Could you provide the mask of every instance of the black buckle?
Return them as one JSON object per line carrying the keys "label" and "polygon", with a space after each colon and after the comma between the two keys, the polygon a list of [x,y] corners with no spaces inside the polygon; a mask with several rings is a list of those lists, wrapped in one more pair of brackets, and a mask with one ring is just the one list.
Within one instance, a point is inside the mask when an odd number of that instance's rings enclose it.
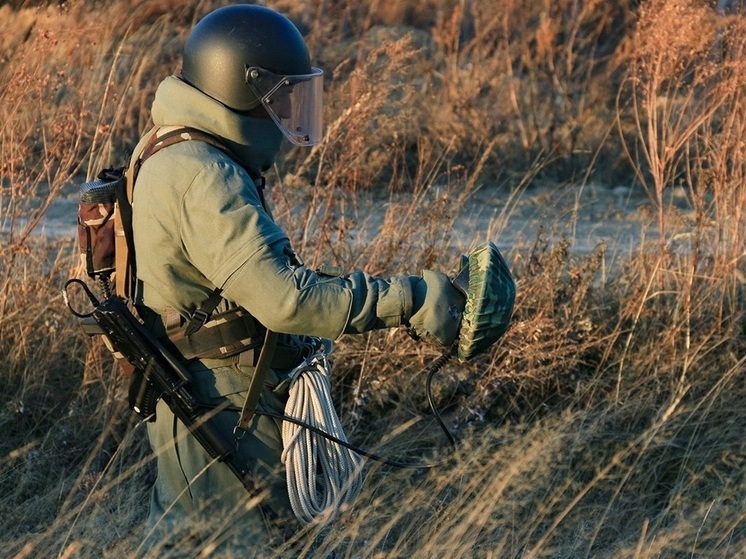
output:
{"label": "black buckle", "polygon": [[189,336],[193,334],[199,330],[209,319],[210,315],[202,309],[196,309],[190,316],[185,332],[185,336]]}

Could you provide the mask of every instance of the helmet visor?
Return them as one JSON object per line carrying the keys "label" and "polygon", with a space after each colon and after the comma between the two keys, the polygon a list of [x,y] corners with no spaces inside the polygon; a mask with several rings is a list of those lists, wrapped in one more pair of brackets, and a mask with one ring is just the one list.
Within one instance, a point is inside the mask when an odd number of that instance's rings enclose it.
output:
{"label": "helmet visor", "polygon": [[246,81],[256,95],[267,112],[288,139],[293,143],[300,146],[309,146],[319,143],[322,138],[322,118],[323,70],[313,67],[311,74],[285,76],[271,73],[257,66],[246,69]]}

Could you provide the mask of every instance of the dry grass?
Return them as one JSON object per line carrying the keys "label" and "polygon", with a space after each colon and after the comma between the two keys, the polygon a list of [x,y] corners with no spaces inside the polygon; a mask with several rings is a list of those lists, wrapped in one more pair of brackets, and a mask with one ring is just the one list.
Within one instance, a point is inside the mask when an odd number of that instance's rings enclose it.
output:
{"label": "dry grass", "polygon": [[[468,365],[449,364],[437,378],[435,395],[460,443],[449,453],[427,411],[421,370],[437,355],[394,331],[341,339],[336,350],[334,392],[352,440],[388,453],[444,462],[432,470],[396,470],[371,463],[360,502],[323,534],[300,534],[294,552],[280,548],[276,557],[319,557],[333,550],[341,557],[537,557],[734,557],[746,555],[746,407],[746,157],[745,146],[746,14],[717,15],[704,1],[584,2],[565,0],[527,4],[510,0],[368,2],[278,0],[266,3],[287,11],[302,25],[316,58],[327,72],[327,139],[314,150],[289,150],[273,182],[276,215],[309,265],[324,262],[390,276],[432,266],[450,272],[462,247],[449,234],[459,209],[477,189],[522,188],[540,181],[634,185],[648,194],[659,242],[611,260],[605,245],[583,255],[542,232],[530,245],[506,252],[520,286],[513,326],[500,344]],[[74,191],[70,183],[122,159],[148,121],[149,102],[160,78],[177,69],[179,45],[195,20],[221,2],[139,1],[136,6],[116,0],[14,10],[1,7],[0,184],[0,349],[3,393],[0,402],[0,546],[7,557],[138,557],[153,470],[144,436],[125,405],[125,382],[100,344],[86,339],[62,304],[59,288],[78,269],[72,239],[50,239],[36,233],[49,203]],[[686,196],[686,213],[670,204],[673,195]],[[510,226],[509,208],[500,223]]]}

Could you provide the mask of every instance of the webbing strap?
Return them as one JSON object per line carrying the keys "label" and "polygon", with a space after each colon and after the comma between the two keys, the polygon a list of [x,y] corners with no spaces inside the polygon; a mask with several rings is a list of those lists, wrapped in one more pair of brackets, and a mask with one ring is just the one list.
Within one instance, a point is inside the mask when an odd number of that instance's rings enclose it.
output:
{"label": "webbing strap", "polygon": [[222,290],[219,288],[215,288],[207,299],[196,310],[192,312],[186,325],[184,335],[188,337],[197,332],[209,320],[212,313],[218,306],[222,298]]}
{"label": "webbing strap", "polygon": [[237,308],[218,314],[197,331],[192,334],[187,334],[184,328],[173,329],[167,332],[168,337],[184,358],[188,360],[193,358],[206,359],[223,359],[244,351],[260,347],[263,340],[263,334],[256,320],[244,308]]}
{"label": "webbing strap", "polygon": [[[117,293],[126,297],[135,298],[136,264],[132,228],[132,205],[135,183],[142,164],[160,150],[184,141],[201,141],[217,148],[233,158],[231,151],[214,136],[199,129],[182,126],[169,126],[152,128],[140,151],[126,171],[126,191],[117,193],[119,210],[115,217],[116,267],[117,273],[115,279]],[[240,322],[226,327],[222,324],[197,338],[193,337],[210,319],[213,312],[222,301],[222,290],[216,287],[207,298],[190,316],[183,330],[170,337],[187,359],[197,357],[219,358],[259,347],[261,340],[255,319],[246,310],[233,318],[242,318]],[[250,169],[246,169],[257,185],[260,198],[264,207],[263,191],[265,178]],[[263,347],[259,360],[267,353],[267,361],[271,363],[274,346],[268,353]]]}
{"label": "webbing strap", "polygon": [[266,332],[264,343],[256,366],[249,387],[239,419],[235,430],[236,436],[240,438],[241,434],[247,430],[256,410],[260,394],[264,386],[271,363],[277,342],[278,334],[268,329]]}
{"label": "webbing strap", "polygon": [[[126,298],[134,298],[135,292],[136,265],[132,227],[132,205],[134,189],[139,170],[145,161],[162,149],[181,142],[193,140],[204,142],[217,148],[231,156],[230,150],[212,135],[198,129],[182,126],[155,127],[148,133],[140,151],[126,170],[126,191],[117,191],[118,210],[115,216],[115,257],[116,273],[115,280],[116,292]],[[216,302],[209,312],[217,306]]]}
{"label": "webbing strap", "polygon": [[184,126],[169,126],[157,128],[146,143],[136,163],[140,165],[147,159],[162,149],[184,141],[201,141],[213,146],[230,155],[229,149],[214,136],[208,133],[198,129]]}
{"label": "webbing strap", "polygon": [[[126,170],[126,192],[117,192],[119,211],[115,217],[116,251],[116,291],[126,297],[134,297],[136,266],[132,227],[132,205],[135,183],[141,167],[146,160],[162,149],[184,141],[201,141],[217,148],[232,157],[230,150],[213,135],[195,128],[183,126],[167,126],[152,129],[133,162]],[[186,329],[186,335],[189,336],[201,328],[221,301],[221,290],[217,287],[190,317]],[[263,177],[254,178],[255,173],[250,173],[253,179],[261,182],[260,197],[263,186]]]}

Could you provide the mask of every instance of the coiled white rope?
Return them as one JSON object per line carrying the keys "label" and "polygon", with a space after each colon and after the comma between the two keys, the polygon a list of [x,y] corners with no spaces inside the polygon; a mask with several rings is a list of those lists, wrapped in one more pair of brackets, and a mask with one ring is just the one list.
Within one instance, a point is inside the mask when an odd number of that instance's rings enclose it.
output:
{"label": "coiled white rope", "polygon": [[[353,451],[310,430],[284,420],[282,426],[283,451],[282,460],[286,467],[288,491],[292,508],[299,521],[304,524],[330,521],[342,505],[355,499],[362,488],[362,457]],[[340,421],[333,405],[329,380],[330,364],[324,352],[314,355],[293,371],[285,414],[309,424],[338,439],[348,442]]]}

